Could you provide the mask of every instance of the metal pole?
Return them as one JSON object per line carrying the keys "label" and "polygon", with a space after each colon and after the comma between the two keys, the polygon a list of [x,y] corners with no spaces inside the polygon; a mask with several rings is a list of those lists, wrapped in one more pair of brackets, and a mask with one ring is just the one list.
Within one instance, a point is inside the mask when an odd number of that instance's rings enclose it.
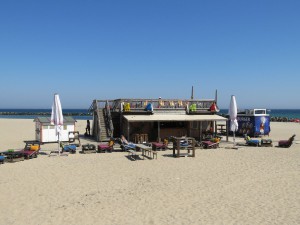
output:
{"label": "metal pole", "polygon": [[198,126],[197,126],[199,130],[199,141],[201,141],[201,136],[200,125],[200,121],[198,121]]}

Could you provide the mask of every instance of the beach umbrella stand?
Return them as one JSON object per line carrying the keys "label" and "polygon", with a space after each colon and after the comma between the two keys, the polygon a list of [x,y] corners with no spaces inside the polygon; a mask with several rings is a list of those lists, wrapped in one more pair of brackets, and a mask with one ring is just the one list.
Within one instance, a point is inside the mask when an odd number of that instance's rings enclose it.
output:
{"label": "beach umbrella stand", "polygon": [[238,129],[237,114],[237,107],[236,100],[234,95],[231,96],[231,97],[229,109],[230,126],[230,129],[233,133],[233,138],[234,148],[236,144],[235,141],[235,133]]}
{"label": "beach umbrella stand", "polygon": [[58,155],[60,155],[60,137],[63,124],[63,117],[61,104],[60,99],[58,94],[54,94],[54,99],[52,107],[51,120],[51,125],[55,125],[56,134],[58,138]]}

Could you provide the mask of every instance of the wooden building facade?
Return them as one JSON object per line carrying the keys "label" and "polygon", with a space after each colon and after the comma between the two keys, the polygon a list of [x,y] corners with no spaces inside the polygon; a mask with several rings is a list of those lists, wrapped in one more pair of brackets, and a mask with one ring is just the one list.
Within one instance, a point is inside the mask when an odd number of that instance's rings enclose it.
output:
{"label": "wooden building facade", "polygon": [[136,136],[140,134],[147,136],[148,141],[154,141],[163,139],[172,136],[186,136],[193,137],[200,141],[207,132],[211,133],[216,132],[218,121],[227,121],[227,118],[217,115],[216,111],[211,111],[210,107],[217,99],[196,100],[192,99],[116,99],[114,100],[94,100],[90,108],[93,113],[92,134],[97,141],[106,141],[113,137],[119,137],[123,135],[129,140],[133,141]]}
{"label": "wooden building facade", "polygon": [[217,115],[217,112],[210,110],[210,106],[216,101],[215,99],[203,100],[198,100],[190,99],[186,100],[178,99],[116,99],[114,100],[94,100],[90,108],[93,114],[92,134],[97,141],[106,141],[112,137],[119,137],[123,134],[128,140],[132,140],[136,134],[144,134],[148,136],[149,141],[153,141],[173,136],[187,136],[195,138],[200,141],[204,135],[209,132],[216,132],[217,121],[227,121],[227,118]]}

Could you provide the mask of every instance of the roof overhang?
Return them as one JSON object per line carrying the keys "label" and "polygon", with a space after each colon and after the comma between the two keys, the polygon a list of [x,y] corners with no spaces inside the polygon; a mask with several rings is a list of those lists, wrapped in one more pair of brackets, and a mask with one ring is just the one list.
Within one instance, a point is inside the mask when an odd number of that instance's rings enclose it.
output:
{"label": "roof overhang", "polygon": [[175,121],[227,121],[228,119],[224,117],[217,115],[173,115],[167,114],[161,115],[156,114],[152,115],[124,115],[124,117],[127,121],[132,122],[140,122],[163,121],[165,122],[170,121],[168,122]]}
{"label": "roof overhang", "polygon": [[[45,124],[50,124],[51,122],[51,117],[46,117],[40,116],[42,117],[36,117],[34,120],[34,122],[37,122]],[[76,122],[77,122],[77,120],[70,116],[64,116],[63,119],[64,117],[63,123],[66,124],[72,124]]]}

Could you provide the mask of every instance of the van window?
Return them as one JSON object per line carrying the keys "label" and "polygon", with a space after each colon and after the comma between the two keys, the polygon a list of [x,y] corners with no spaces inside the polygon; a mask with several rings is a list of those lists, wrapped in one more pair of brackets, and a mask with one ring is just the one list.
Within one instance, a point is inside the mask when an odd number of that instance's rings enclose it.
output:
{"label": "van window", "polygon": [[255,110],[255,114],[258,115],[262,114],[266,114],[266,110]]}

